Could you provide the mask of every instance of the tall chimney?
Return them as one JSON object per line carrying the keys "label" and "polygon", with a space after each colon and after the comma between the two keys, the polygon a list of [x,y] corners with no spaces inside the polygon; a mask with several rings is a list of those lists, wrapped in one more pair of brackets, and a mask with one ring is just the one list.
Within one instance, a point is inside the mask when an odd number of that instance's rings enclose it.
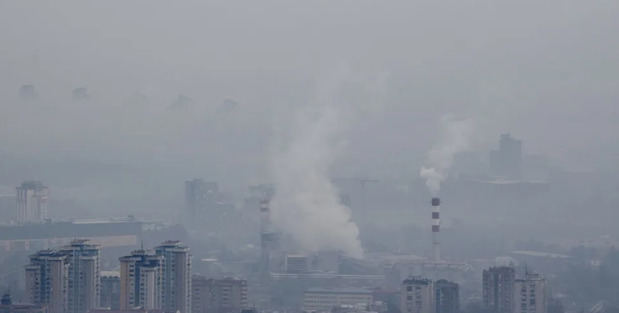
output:
{"label": "tall chimney", "polygon": [[271,222],[270,219],[270,215],[269,200],[261,200],[260,203],[260,223],[261,233],[266,233],[270,231],[270,226]]}
{"label": "tall chimney", "polygon": [[270,242],[270,235],[271,226],[270,215],[269,200],[260,200],[260,228],[261,250],[261,254],[260,269],[262,273],[268,273],[270,266],[270,250],[271,246]]}
{"label": "tall chimney", "polygon": [[440,223],[440,200],[438,197],[434,197],[431,202],[432,208],[432,237],[433,259],[435,261],[440,261],[440,245],[439,241]]}

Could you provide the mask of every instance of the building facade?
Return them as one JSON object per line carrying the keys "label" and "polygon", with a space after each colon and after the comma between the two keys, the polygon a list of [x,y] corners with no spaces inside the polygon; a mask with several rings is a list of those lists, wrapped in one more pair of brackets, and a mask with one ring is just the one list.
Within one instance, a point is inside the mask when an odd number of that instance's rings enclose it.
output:
{"label": "building facade", "polygon": [[178,241],[167,241],[155,248],[156,255],[163,257],[162,272],[162,308],[164,312],[176,313],[178,311],[181,313],[191,313],[191,256],[189,248]]}
{"label": "building facade", "polygon": [[290,254],[286,255],[285,262],[285,273],[305,273],[309,272],[310,267],[309,260],[308,256],[304,255],[296,254]]}
{"label": "building facade", "polygon": [[404,280],[401,287],[401,304],[400,309],[402,313],[433,313],[434,309],[433,294],[434,296],[433,282],[428,279],[417,277],[410,277]]}
{"label": "building facade", "polygon": [[502,266],[500,267],[492,267],[483,271],[483,284],[482,295],[484,306],[496,313],[512,313],[513,307],[513,291],[515,278],[515,268],[508,266]]}
{"label": "building facade", "polygon": [[192,180],[185,181],[185,192],[186,214],[186,218],[196,218],[201,212],[214,204],[219,190],[217,182],[207,182],[201,179],[194,179]]}
{"label": "building facade", "polygon": [[30,264],[25,267],[27,297],[31,303],[39,305],[47,305],[51,313],[85,313],[92,309],[99,307],[100,293],[100,280],[99,276],[100,250],[99,246],[90,244],[85,240],[73,240],[70,245],[55,250],[42,250],[30,257]]}
{"label": "building facade", "polygon": [[490,168],[493,175],[505,179],[522,179],[522,141],[515,139],[509,134],[502,134],[500,138],[499,146],[498,150],[494,150],[490,152]]}
{"label": "building facade", "polygon": [[215,279],[209,279],[203,276],[195,275],[192,278],[192,313],[238,313],[248,308],[247,281],[233,278]]}
{"label": "building facade", "polygon": [[42,250],[30,256],[30,263],[26,266],[25,271],[26,299],[30,303],[42,306],[47,306],[49,313],[64,313],[68,305],[68,272],[69,262],[67,256],[54,250]]}
{"label": "building facade", "polygon": [[162,309],[163,287],[163,257],[155,254],[155,251],[139,250],[131,252],[131,255],[119,258],[120,262],[120,298],[119,305],[121,310],[129,310],[139,308],[149,310],[158,309]]}
{"label": "building facade", "polygon": [[100,247],[97,245],[89,244],[87,239],[76,239],[71,242],[71,244],[60,248],[60,252],[66,255],[69,261],[68,286],[68,302],[67,313],[85,313],[95,308],[99,307],[100,293]]}
{"label": "building facade", "polygon": [[0,300],[0,313],[47,313],[47,307],[45,306],[30,304],[13,304],[11,296],[9,293],[5,293]]}
{"label": "building facade", "polygon": [[459,299],[459,285],[453,282],[442,279],[434,282],[434,306],[435,310],[434,313],[458,313],[460,308]]}
{"label": "building facade", "polygon": [[303,307],[303,312],[330,312],[333,308],[344,305],[353,305],[362,304],[369,305],[373,303],[373,296],[371,291],[364,289],[338,289],[316,288],[310,288],[304,292]]}
{"label": "building facade", "polygon": [[526,273],[524,278],[515,280],[513,290],[513,313],[546,313],[547,308],[546,295],[546,281],[540,274]]}
{"label": "building facade", "polygon": [[110,271],[103,272],[103,270],[100,274],[101,285],[100,304],[100,308],[105,308],[111,310],[120,310],[120,299],[121,295],[120,288],[120,272]]}
{"label": "building facade", "polygon": [[46,221],[48,214],[48,202],[49,192],[48,187],[44,186],[41,182],[35,181],[27,181],[16,187],[17,195],[17,220],[19,224],[34,223],[40,223]]}

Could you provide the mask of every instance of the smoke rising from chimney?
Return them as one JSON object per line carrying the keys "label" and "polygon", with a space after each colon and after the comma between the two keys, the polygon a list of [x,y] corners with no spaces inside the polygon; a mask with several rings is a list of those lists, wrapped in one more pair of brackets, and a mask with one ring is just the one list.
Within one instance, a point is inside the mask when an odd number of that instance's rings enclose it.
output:
{"label": "smoke rising from chimney", "polygon": [[441,117],[440,124],[441,134],[439,140],[428,153],[426,166],[423,166],[420,171],[420,176],[426,180],[426,185],[433,195],[437,195],[440,189],[441,183],[447,178],[449,170],[453,163],[454,158],[457,153],[467,150],[470,145],[470,138],[474,128],[472,119],[457,119],[449,115]]}

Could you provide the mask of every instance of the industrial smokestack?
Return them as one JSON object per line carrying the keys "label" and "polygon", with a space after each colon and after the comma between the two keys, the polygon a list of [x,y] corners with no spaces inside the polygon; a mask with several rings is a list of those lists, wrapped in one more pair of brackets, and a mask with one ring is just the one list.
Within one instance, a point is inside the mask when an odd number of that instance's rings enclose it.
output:
{"label": "industrial smokestack", "polygon": [[269,200],[260,200],[260,228],[261,250],[261,257],[260,264],[261,272],[265,273],[269,273],[270,261],[270,252],[271,244],[269,241],[272,239],[270,235],[271,227],[270,215]]}
{"label": "industrial smokestack", "polygon": [[263,273],[268,273],[271,268],[271,259],[275,250],[279,248],[279,234],[275,231],[271,222],[270,200],[264,200],[260,201],[260,222],[261,256],[260,266]]}
{"label": "industrial smokestack", "polygon": [[271,221],[270,220],[270,216],[269,201],[267,200],[261,200],[260,203],[260,221],[261,233],[264,233],[269,231]]}
{"label": "industrial smokestack", "polygon": [[432,237],[433,259],[435,261],[440,261],[440,245],[439,241],[440,223],[440,200],[438,197],[434,197],[431,202],[432,208]]}

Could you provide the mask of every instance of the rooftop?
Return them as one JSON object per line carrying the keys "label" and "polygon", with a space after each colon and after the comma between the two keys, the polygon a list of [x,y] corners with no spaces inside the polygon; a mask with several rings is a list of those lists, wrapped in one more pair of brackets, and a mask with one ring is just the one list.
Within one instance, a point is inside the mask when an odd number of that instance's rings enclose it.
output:
{"label": "rooftop", "polygon": [[42,182],[38,181],[25,181],[17,188],[28,189],[41,190],[47,188]]}
{"label": "rooftop", "polygon": [[429,285],[431,282],[431,280],[424,278],[413,276],[411,276],[403,281],[403,284],[416,284]]}
{"label": "rooftop", "polygon": [[313,293],[334,294],[372,294],[372,291],[366,289],[358,288],[310,288],[305,291],[307,293]]}

